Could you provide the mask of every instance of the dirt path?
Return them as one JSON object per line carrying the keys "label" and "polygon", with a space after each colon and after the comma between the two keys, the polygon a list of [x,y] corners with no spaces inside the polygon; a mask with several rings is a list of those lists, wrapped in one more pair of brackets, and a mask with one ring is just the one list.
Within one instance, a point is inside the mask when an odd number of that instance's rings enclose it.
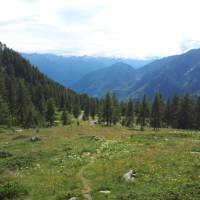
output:
{"label": "dirt path", "polygon": [[80,176],[83,186],[82,193],[85,199],[86,200],[92,200],[91,191],[91,189],[89,185],[89,181],[85,178],[83,174],[84,170],[84,166],[80,171],[80,173],[79,171]]}
{"label": "dirt path", "polygon": [[100,152],[101,154],[101,149],[104,143],[107,143],[105,142],[107,141],[103,142],[99,148],[98,147],[97,152],[95,156],[93,155],[94,156],[89,159],[91,159],[89,163],[81,168],[79,172],[79,175],[81,179],[83,186],[82,193],[85,199],[86,200],[92,200],[91,191],[90,184],[87,178],[84,177],[84,172],[85,168],[86,168],[91,164],[94,162],[97,157]]}

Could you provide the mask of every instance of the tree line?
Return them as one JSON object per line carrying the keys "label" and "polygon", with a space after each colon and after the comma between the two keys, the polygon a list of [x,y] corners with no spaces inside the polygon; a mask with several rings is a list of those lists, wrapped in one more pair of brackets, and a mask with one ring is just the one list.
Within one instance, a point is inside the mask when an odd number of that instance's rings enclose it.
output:
{"label": "tree line", "polygon": [[188,93],[183,96],[174,96],[166,101],[162,98],[161,94],[155,94],[154,98],[152,102],[147,101],[146,95],[139,101],[133,101],[131,98],[127,101],[118,101],[114,94],[107,93],[105,98],[101,99],[99,103],[98,117],[99,123],[109,126],[119,123],[123,126],[132,127],[136,126],[140,126],[140,129],[143,130],[147,127],[151,127],[155,130],[159,130],[161,128],[166,128],[187,129],[200,130],[200,97],[192,98]]}

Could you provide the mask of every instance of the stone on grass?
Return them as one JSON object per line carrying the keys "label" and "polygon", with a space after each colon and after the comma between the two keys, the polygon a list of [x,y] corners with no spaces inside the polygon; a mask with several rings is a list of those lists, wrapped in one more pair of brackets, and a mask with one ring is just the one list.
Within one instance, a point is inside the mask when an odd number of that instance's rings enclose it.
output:
{"label": "stone on grass", "polygon": [[22,132],[24,130],[20,129],[17,129],[14,131],[18,132]]}
{"label": "stone on grass", "polygon": [[73,197],[69,198],[69,200],[78,200],[78,198],[76,197]]}
{"label": "stone on grass", "polygon": [[37,136],[32,136],[30,140],[32,142],[36,142],[42,140]]}
{"label": "stone on grass", "polygon": [[100,190],[99,192],[104,194],[108,194],[112,192],[109,190]]}
{"label": "stone on grass", "polygon": [[124,180],[128,182],[129,181],[134,181],[134,180],[136,177],[136,171],[135,170],[131,170],[129,171],[123,175]]}

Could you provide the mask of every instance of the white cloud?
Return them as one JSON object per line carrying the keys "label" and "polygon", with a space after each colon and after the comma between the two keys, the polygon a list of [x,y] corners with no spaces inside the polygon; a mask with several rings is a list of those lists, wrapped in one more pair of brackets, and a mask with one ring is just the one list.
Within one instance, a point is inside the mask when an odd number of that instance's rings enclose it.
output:
{"label": "white cloud", "polygon": [[0,0],[1,5],[0,20],[0,40],[9,46],[20,51],[39,52],[49,52],[61,54],[94,55],[133,57],[162,56],[179,53],[189,48],[200,47],[200,29],[199,24],[200,14],[199,10],[200,4],[199,0],[108,0],[29,0]]}

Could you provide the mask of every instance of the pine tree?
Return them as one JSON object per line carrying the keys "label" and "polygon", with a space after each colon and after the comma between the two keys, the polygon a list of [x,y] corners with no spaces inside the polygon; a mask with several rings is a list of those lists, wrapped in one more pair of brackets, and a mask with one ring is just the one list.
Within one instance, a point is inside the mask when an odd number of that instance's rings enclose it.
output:
{"label": "pine tree", "polygon": [[146,121],[149,116],[149,111],[148,104],[146,99],[146,95],[144,95],[142,102],[139,109],[139,120],[138,120],[140,124],[141,130],[142,131],[143,131],[145,126],[146,126]]}
{"label": "pine tree", "polygon": [[71,123],[70,120],[68,112],[67,112],[65,108],[62,113],[61,120],[63,125],[69,125]]}
{"label": "pine tree", "polygon": [[16,105],[16,82],[14,78],[14,77],[11,79],[7,77],[5,82],[6,92],[6,97],[8,104],[12,120],[12,124],[14,124],[15,116],[17,108]]}
{"label": "pine tree", "polygon": [[103,102],[103,109],[102,113],[103,121],[106,122],[106,125],[109,126],[112,124],[113,110],[112,99],[110,93],[108,92],[105,97],[104,101]]}
{"label": "pine tree", "polygon": [[97,112],[97,100],[95,99],[91,99],[90,102],[90,114],[93,120],[95,119],[95,116]]}
{"label": "pine tree", "polygon": [[30,110],[33,106],[31,100],[29,92],[25,85],[24,81],[20,81],[19,84],[17,100],[17,112],[16,110],[17,116],[16,114],[17,118],[17,123],[18,121],[19,125],[23,125],[23,127],[25,123],[29,114]]}
{"label": "pine tree", "polygon": [[168,99],[165,107],[164,114],[164,118],[163,119],[167,128],[170,126],[171,122],[171,104],[170,99]]}
{"label": "pine tree", "polygon": [[84,109],[84,113],[83,118],[85,121],[89,120],[90,112],[90,101],[89,97],[85,97],[84,106],[83,105]]}
{"label": "pine tree", "polygon": [[185,129],[189,129],[193,128],[193,112],[192,103],[189,95],[187,94],[186,94],[181,101],[180,108],[178,112],[178,128]]}
{"label": "pine tree", "polygon": [[129,99],[128,101],[126,115],[125,119],[126,123],[126,126],[131,127],[133,126],[134,120],[134,107],[132,99]]}
{"label": "pine tree", "polygon": [[5,125],[10,126],[11,124],[11,118],[8,106],[6,102],[5,102],[1,96],[0,97],[0,125]]}
{"label": "pine tree", "polygon": [[55,117],[55,104],[52,98],[47,101],[47,106],[46,119],[48,123],[49,126],[53,126],[54,125]]}
{"label": "pine tree", "polygon": [[175,96],[172,98],[172,102],[170,107],[171,107],[170,111],[171,115],[170,119],[172,127],[173,128],[178,128],[178,114],[180,106],[180,98],[177,96]]}
{"label": "pine tree", "polygon": [[77,118],[78,118],[81,113],[80,102],[80,98],[77,96],[76,95],[74,102],[73,109],[73,113],[76,119]]}
{"label": "pine tree", "polygon": [[113,108],[113,114],[112,121],[115,126],[120,120],[121,116],[120,110],[120,106],[115,94],[114,92],[112,96]]}
{"label": "pine tree", "polygon": [[154,129],[155,130],[159,130],[159,129],[161,126],[161,118],[162,120],[161,111],[161,103],[160,94],[156,94],[154,98],[153,105],[152,103],[151,118],[151,124]]}
{"label": "pine tree", "polygon": [[195,129],[200,130],[200,98],[199,96],[196,102],[195,109],[195,114],[196,112],[195,117]]}

